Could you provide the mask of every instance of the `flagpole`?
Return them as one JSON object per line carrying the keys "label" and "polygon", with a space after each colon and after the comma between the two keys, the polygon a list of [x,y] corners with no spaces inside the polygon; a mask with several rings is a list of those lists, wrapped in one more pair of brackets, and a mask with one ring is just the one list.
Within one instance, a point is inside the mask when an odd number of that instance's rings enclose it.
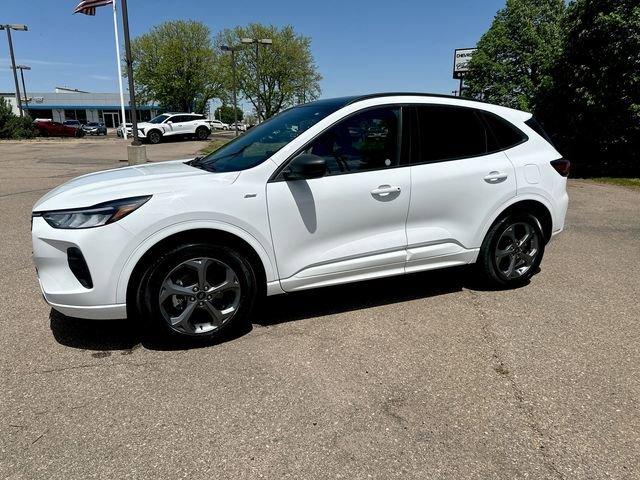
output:
{"label": "flagpole", "polygon": [[117,62],[118,72],[118,76],[120,99],[121,111],[122,117],[123,139],[126,141],[128,137],[127,133],[126,122],[126,117],[124,97],[121,62],[119,41],[118,26],[116,2],[117,0],[112,1],[113,12],[113,16],[115,39]]}

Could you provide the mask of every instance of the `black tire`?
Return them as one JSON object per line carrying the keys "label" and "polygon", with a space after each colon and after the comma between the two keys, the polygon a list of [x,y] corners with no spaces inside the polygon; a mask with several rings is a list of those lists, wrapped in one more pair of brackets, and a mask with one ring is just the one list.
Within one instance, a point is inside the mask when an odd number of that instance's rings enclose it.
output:
{"label": "black tire", "polygon": [[[542,232],[539,221],[535,216],[525,213],[513,213],[500,218],[491,227],[482,244],[476,265],[480,274],[486,282],[493,286],[505,288],[513,288],[527,284],[533,275],[537,273],[544,254],[546,241]],[[517,246],[528,231],[532,238],[525,242],[523,246]]]}
{"label": "black tire", "polygon": [[[137,307],[144,320],[145,325],[152,327],[155,333],[163,337],[210,341],[232,333],[241,331],[250,325],[250,316],[260,292],[255,268],[243,253],[227,246],[202,243],[186,243],[174,247],[158,256],[147,268],[139,285],[136,299]],[[186,310],[190,299],[181,295],[168,297],[161,306],[160,297],[165,279],[184,262],[203,258],[207,258],[231,268],[235,274],[239,287],[239,302],[233,314],[220,326],[209,331],[197,331],[197,320],[206,318],[206,307],[194,306],[193,322],[189,321],[189,326],[193,327],[196,331],[184,331],[180,326],[173,328],[167,316],[166,306],[177,309],[178,315],[180,311],[173,302],[179,302],[178,307],[184,305]],[[195,303],[203,304],[194,294]]]}
{"label": "black tire", "polygon": [[206,140],[209,136],[210,135],[210,131],[205,127],[198,127],[195,132],[195,136],[197,140],[202,141]]}
{"label": "black tire", "polygon": [[76,138],[83,138],[85,136],[85,132],[80,129],[77,129],[75,134]]}
{"label": "black tire", "polygon": [[147,133],[147,140],[152,144],[158,144],[162,140],[162,136],[160,132],[156,130],[153,130]]}

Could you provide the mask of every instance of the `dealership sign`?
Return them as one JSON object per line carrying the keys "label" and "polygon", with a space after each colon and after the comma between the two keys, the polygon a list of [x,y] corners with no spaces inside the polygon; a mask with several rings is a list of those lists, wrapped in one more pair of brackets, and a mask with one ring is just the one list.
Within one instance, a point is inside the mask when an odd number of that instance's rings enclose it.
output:
{"label": "dealership sign", "polygon": [[468,48],[466,49],[456,49],[455,52],[454,60],[453,79],[462,79],[469,70],[469,64],[471,59],[477,48]]}

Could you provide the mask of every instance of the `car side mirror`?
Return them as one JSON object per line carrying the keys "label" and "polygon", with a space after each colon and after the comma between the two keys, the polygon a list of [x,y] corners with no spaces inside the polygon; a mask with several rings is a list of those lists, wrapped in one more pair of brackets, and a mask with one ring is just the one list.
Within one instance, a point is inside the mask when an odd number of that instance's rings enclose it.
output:
{"label": "car side mirror", "polygon": [[287,180],[303,180],[323,177],[326,173],[327,168],[325,158],[316,155],[303,153],[294,158],[287,168],[283,172],[283,177]]}
{"label": "car side mirror", "polygon": [[165,123],[169,124],[173,124],[173,121],[170,120]]}

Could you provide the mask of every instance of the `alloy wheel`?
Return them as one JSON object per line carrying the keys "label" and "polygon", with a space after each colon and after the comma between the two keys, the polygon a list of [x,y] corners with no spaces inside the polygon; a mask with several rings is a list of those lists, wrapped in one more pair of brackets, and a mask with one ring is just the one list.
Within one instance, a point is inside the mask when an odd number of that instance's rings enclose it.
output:
{"label": "alloy wheel", "polygon": [[508,279],[518,279],[525,275],[531,268],[540,252],[540,239],[538,233],[529,223],[523,222],[518,222],[510,225],[504,230],[500,236],[496,245],[494,258],[496,266],[499,272]]}
{"label": "alloy wheel", "polygon": [[161,285],[158,300],[161,313],[170,328],[180,333],[191,335],[204,334],[220,328],[228,323],[238,311],[241,297],[241,286],[237,275],[229,265],[216,259],[205,257],[192,259],[182,262],[177,266],[166,276]]}

